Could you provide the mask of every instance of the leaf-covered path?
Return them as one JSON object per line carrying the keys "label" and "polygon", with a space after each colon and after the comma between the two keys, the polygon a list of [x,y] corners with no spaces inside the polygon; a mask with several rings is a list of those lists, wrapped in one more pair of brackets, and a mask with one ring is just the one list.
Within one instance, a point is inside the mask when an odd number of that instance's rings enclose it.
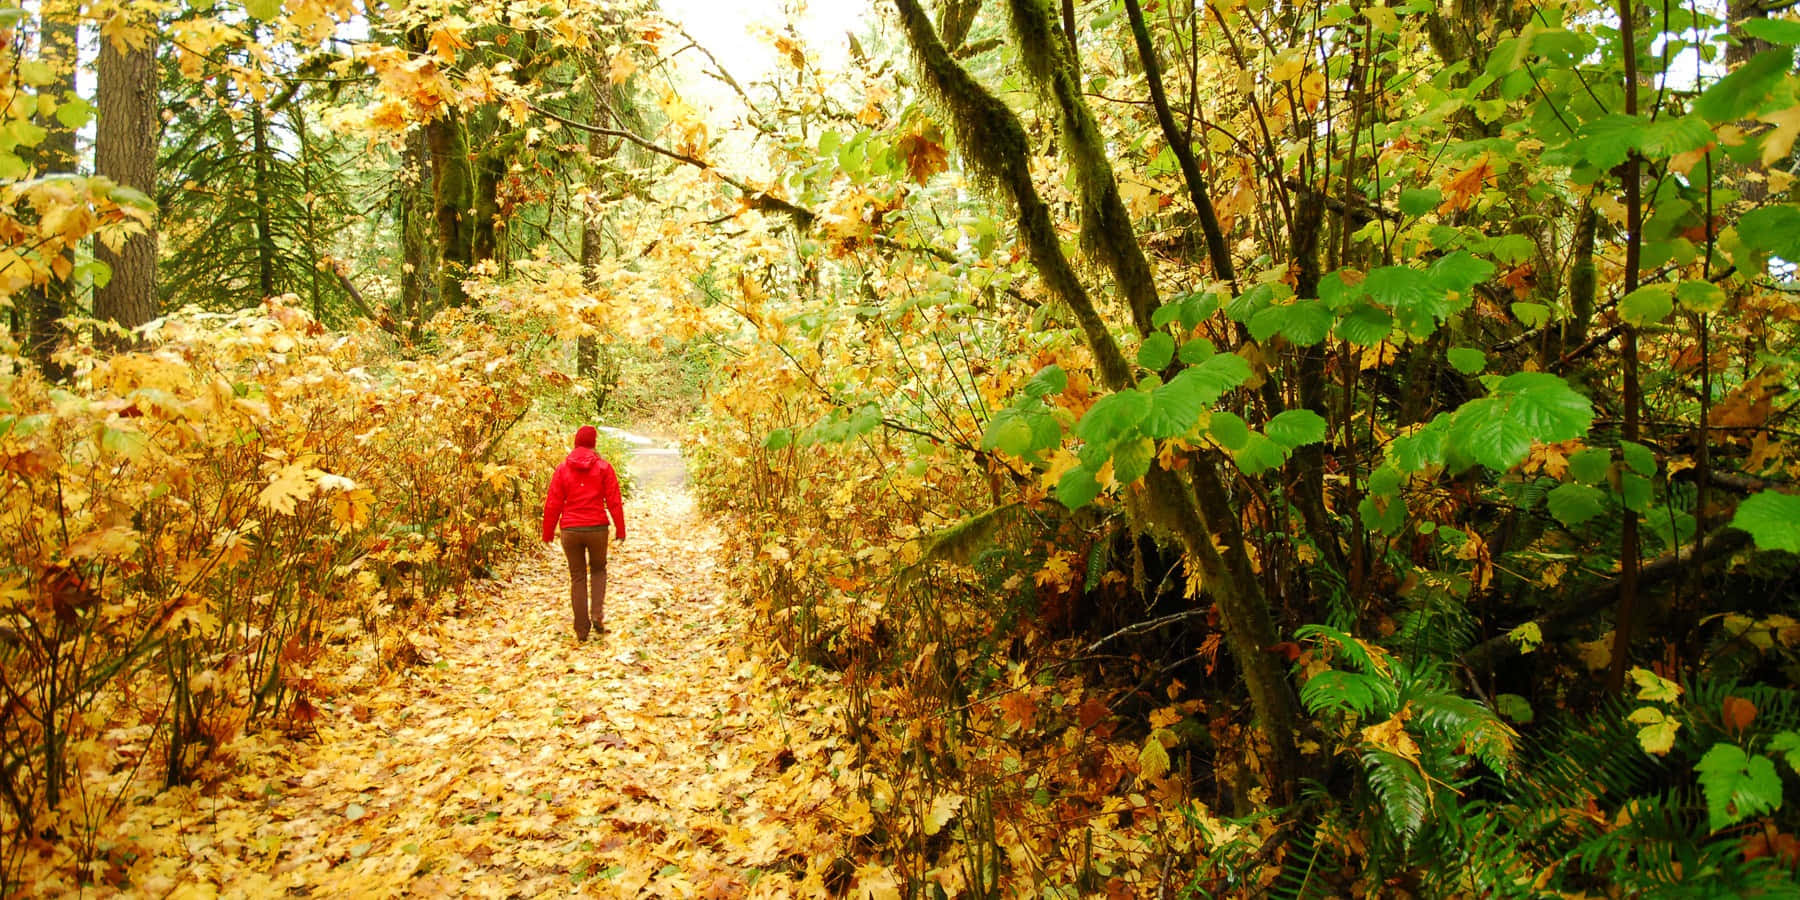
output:
{"label": "leaf-covered path", "polygon": [[461,614],[407,639],[420,657],[380,678],[373,649],[335,674],[349,684],[321,711],[315,741],[250,738],[240,742],[242,771],[209,797],[177,790],[132,813],[129,828],[139,856],[132,880],[145,894],[351,896],[780,896],[818,877],[838,851],[824,811],[833,793],[829,718],[810,696],[748,654],[742,607],[727,599],[712,568],[716,532],[680,493],[656,493],[628,502],[630,540],[614,547],[606,636],[581,646],[571,638],[562,555],[552,545],[528,556],[492,596],[469,600]]}

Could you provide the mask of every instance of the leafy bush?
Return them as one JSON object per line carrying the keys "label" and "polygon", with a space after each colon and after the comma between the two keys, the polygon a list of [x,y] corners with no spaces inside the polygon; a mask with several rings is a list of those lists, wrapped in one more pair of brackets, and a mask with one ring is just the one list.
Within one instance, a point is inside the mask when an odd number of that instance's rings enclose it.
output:
{"label": "leafy bush", "polygon": [[37,840],[89,835],[151,771],[167,785],[223,775],[235,736],[257,727],[306,728],[330,690],[309,668],[328,642],[365,638],[388,666],[416,661],[408,623],[453,608],[469,580],[491,573],[507,550],[530,538],[537,504],[524,476],[547,470],[552,450],[507,443],[507,432],[525,410],[531,379],[491,326],[471,318],[440,317],[438,350],[414,359],[397,358],[380,332],[327,333],[302,312],[276,300],[257,311],[225,315],[184,312],[155,324],[135,353],[69,355],[76,377],[68,386],[52,385],[15,357],[0,366],[0,692],[0,829],[5,835],[4,875]]}

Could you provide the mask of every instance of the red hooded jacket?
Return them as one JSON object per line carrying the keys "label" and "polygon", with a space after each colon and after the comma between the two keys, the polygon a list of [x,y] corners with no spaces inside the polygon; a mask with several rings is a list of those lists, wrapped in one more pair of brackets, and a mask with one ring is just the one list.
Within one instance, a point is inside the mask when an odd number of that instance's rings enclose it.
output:
{"label": "red hooded jacket", "polygon": [[552,540],[559,524],[563,527],[606,525],[609,512],[617,540],[624,540],[626,532],[619,482],[614,468],[588,447],[576,446],[552,476],[545,503],[542,535],[545,542]]}

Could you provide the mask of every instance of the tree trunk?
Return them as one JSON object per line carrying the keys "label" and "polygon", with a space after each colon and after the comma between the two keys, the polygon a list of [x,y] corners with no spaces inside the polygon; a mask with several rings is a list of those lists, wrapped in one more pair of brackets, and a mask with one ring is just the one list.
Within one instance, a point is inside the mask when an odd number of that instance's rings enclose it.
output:
{"label": "tree trunk", "polygon": [[[102,40],[97,67],[97,122],[95,150],[95,173],[152,197],[155,190],[156,153],[160,142],[158,75],[153,38],[147,37],[144,47],[120,49],[112,40]],[[156,233],[154,228],[127,238],[117,252],[99,241],[94,256],[113,270],[109,283],[95,292],[94,315],[132,329],[153,319],[157,311],[156,278]]]}
{"label": "tree trunk", "polygon": [[504,223],[500,221],[498,192],[507,170],[507,160],[503,153],[496,151],[482,154],[477,168],[472,217],[471,261],[477,263],[487,260],[503,261],[501,246]]}
{"label": "tree trunk", "polygon": [[[602,235],[591,202],[583,204],[580,255],[584,278],[591,287],[596,283],[596,270],[602,259]],[[597,338],[592,335],[581,335],[577,341],[577,376],[586,378],[595,375],[597,359]],[[587,148],[590,162],[608,155],[604,137],[598,134],[589,133]],[[599,122],[604,106],[604,101],[596,96],[594,118]]]}
{"label": "tree trunk", "polygon": [[426,217],[424,213],[424,173],[429,163],[422,134],[416,132],[407,139],[404,169],[420,173],[420,182],[400,184],[400,235],[402,247],[401,298],[403,315],[408,319],[410,336],[415,340],[419,337],[427,314],[427,274],[431,266]]}
{"label": "tree trunk", "polygon": [[269,183],[269,147],[267,118],[261,103],[251,97],[252,151],[252,188],[255,204],[256,258],[260,299],[276,295],[275,272],[276,251],[270,213],[271,199]]}
{"label": "tree trunk", "polygon": [[440,303],[450,306],[463,306],[467,299],[461,281],[467,274],[471,259],[470,198],[471,184],[466,135],[461,118],[455,112],[448,112],[424,126],[427,149],[431,157],[433,176],[433,218],[439,254],[437,280]]}
{"label": "tree trunk", "polygon": [[[1142,484],[1127,490],[1128,508],[1135,528],[1172,534],[1182,546],[1205,588],[1217,603],[1226,643],[1237,661],[1262,734],[1271,748],[1264,767],[1272,795],[1281,803],[1292,798],[1297,776],[1298,706],[1279,663],[1267,650],[1277,639],[1267,602],[1243,548],[1243,535],[1212,455],[1205,455],[1178,472],[1153,462]],[[917,0],[896,0],[904,28],[926,81],[947,108],[977,171],[994,181],[1015,204],[1020,236],[1047,289],[1071,310],[1095,358],[1102,382],[1113,391],[1132,388],[1132,369],[1062,248],[1048,209],[1031,179],[1027,138],[1016,115],[951,58]],[[1050,12],[1042,0],[1012,0],[1014,32],[1028,68],[1058,106],[1060,136],[1067,146],[1083,199],[1083,237],[1092,256],[1111,271],[1144,334],[1158,301],[1150,269],[1124,210],[1096,128],[1065,59],[1066,44],[1053,35]]]}

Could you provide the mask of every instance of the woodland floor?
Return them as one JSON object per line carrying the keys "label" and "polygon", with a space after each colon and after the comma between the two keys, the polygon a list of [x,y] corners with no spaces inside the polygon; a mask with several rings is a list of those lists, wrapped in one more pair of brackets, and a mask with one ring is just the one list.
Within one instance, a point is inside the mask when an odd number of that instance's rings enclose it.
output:
{"label": "woodland floor", "polygon": [[[647,490],[628,501],[629,541],[614,546],[605,638],[577,645],[568,618],[566,568],[555,544],[528,554],[484,596],[464,598],[458,613],[408,635],[408,665],[391,667],[392,639],[380,651],[366,638],[323,675],[335,682],[310,736],[249,735],[234,744],[228,773],[207,790],[179,789],[138,798],[119,827],[100,837],[114,861],[111,877],[96,871],[87,895],[202,896],[774,896],[815,894],[841,850],[830,814],[845,768],[823,692],[806,688],[748,650],[744,608],[723,590],[714,569],[715,531],[678,488]],[[80,889],[52,878],[36,885],[47,894]]]}

